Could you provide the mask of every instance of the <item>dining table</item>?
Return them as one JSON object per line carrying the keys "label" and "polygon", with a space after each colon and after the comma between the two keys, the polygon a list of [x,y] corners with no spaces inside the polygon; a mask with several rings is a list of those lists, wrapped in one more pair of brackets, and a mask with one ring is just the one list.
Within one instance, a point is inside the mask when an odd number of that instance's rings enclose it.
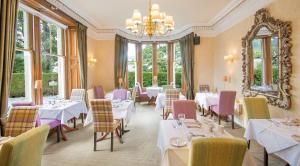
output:
{"label": "dining table", "polygon": [[155,86],[151,86],[153,87],[146,87],[146,91],[149,98],[156,98],[157,97],[159,93],[163,92],[163,88],[161,87]]}
{"label": "dining table", "polygon": [[[134,104],[135,103],[131,100],[113,100],[111,101],[112,105],[113,118],[116,119],[121,120],[122,122],[122,129],[123,133],[125,131],[124,126],[125,125],[127,125],[130,121],[132,117],[136,110]],[[90,110],[87,115],[84,125],[85,126],[89,125],[93,123],[93,119],[92,110]]]}
{"label": "dining table", "polygon": [[[189,119],[185,119],[181,126],[178,125],[178,121],[174,120],[162,120],[160,121],[158,137],[157,142],[157,146],[159,147],[161,154],[161,166],[187,166],[189,158],[189,153],[191,146],[191,141],[194,139],[198,139],[218,137],[223,137],[232,138],[234,137],[225,131],[221,132],[218,130],[211,130],[212,125],[216,128],[217,124],[207,118],[203,117],[199,120]],[[247,150],[245,154],[243,162],[243,166],[256,166],[256,162],[250,152]],[[180,147],[174,146],[171,140],[174,140],[174,138],[179,138],[184,140],[187,142],[186,145]]]}
{"label": "dining table", "polygon": [[219,101],[219,95],[217,93],[205,92],[201,93],[203,92],[198,92],[195,97],[195,101],[202,109],[209,110],[209,107],[213,105],[217,105]]}
{"label": "dining table", "polygon": [[[155,103],[156,104],[155,109],[157,111],[158,111],[164,108],[165,106],[166,94],[164,93],[158,93]],[[185,96],[180,93],[179,96],[179,100],[187,100]]]}
{"label": "dining table", "polygon": [[249,119],[244,136],[248,141],[253,140],[257,142],[262,146],[263,146],[268,154],[273,154],[284,160],[292,166],[300,166],[300,118],[295,118],[291,119]]}

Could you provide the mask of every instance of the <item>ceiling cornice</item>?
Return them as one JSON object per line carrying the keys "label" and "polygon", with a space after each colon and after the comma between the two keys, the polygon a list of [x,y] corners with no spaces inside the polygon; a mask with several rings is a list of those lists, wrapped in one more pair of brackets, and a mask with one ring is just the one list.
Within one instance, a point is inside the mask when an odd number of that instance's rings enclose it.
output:
{"label": "ceiling cornice", "polygon": [[[173,32],[164,37],[160,37],[152,38],[151,41],[163,41],[174,40],[179,38],[187,34],[192,32],[196,33],[202,37],[213,37],[225,31],[236,24],[240,22],[246,18],[252,15],[258,10],[266,6],[275,0],[232,0],[229,4],[224,7],[216,16],[212,18],[209,22],[200,24],[188,25],[177,29]],[[128,31],[120,28],[110,27],[102,27],[91,17],[79,11],[75,11],[71,8],[71,4],[65,4],[59,0],[46,0],[67,14],[80,22],[88,27],[88,36],[97,40],[111,40],[115,38],[115,34],[119,34],[132,40],[145,41],[150,41],[150,39],[146,37],[144,38],[138,38],[134,35]]]}

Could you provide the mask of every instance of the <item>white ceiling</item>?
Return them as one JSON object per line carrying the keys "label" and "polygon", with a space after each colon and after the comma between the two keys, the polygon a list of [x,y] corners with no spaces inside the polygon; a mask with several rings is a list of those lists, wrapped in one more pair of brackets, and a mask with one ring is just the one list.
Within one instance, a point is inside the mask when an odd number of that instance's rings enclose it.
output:
{"label": "white ceiling", "polygon": [[[62,2],[83,17],[88,21],[97,27],[97,29],[108,28],[124,28],[125,19],[131,17],[132,13],[134,9],[139,9],[142,13],[142,15],[146,15],[148,8],[148,0],[60,0]],[[211,20],[223,9],[228,5],[231,0],[153,0],[152,3],[159,3],[161,11],[164,11],[173,16],[176,24],[176,28],[180,29],[185,26],[191,25],[206,24]]]}
{"label": "white ceiling", "polygon": [[[152,3],[159,3],[161,11],[167,12],[167,14],[174,16],[175,24],[175,31],[169,35],[155,40],[171,40],[179,38],[191,32],[194,32],[202,36],[214,36],[222,32],[248,17],[255,14],[256,11],[270,4],[273,0],[152,0]],[[146,15],[148,7],[148,0],[46,0],[49,2],[88,27],[88,35],[96,39],[101,40],[113,39],[116,33],[117,33],[134,40],[137,38],[125,29],[125,20],[132,16],[133,9],[137,9],[141,11],[142,15]],[[149,40],[148,38],[138,39],[139,40]]]}

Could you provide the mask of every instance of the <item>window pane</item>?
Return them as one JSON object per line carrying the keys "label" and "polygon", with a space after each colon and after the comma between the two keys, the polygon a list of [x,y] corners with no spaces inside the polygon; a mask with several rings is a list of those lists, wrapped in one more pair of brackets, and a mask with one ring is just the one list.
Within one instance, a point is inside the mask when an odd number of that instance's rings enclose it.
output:
{"label": "window pane", "polygon": [[182,71],[182,64],[181,55],[180,46],[179,42],[175,43],[174,44],[174,68],[173,66],[174,70],[174,80],[176,87],[177,88],[181,88]]}
{"label": "window pane", "polygon": [[157,47],[157,59],[158,75],[158,86],[167,85],[167,68],[168,64],[167,61],[168,57],[167,52],[167,44],[158,44]]}
{"label": "window pane", "polygon": [[62,55],[62,49],[61,51],[62,46],[61,35],[61,29],[57,26],[53,24],[43,20],[42,19],[40,23],[41,29],[41,37],[42,63],[43,97],[44,103],[46,103],[52,100],[54,100],[58,98],[63,98],[64,96],[63,92],[64,93],[63,89],[64,85],[64,71],[63,67],[64,67],[63,59],[58,55]]}
{"label": "window pane", "polygon": [[271,45],[272,53],[271,51],[272,57],[272,80],[273,86],[276,86],[273,88],[277,89],[278,83],[278,81],[279,77],[278,79],[279,67],[279,54],[278,56],[279,52],[279,49],[278,36],[273,36],[271,39]]}
{"label": "window pane", "polygon": [[129,43],[128,46],[128,84],[129,88],[133,88],[136,81],[136,45],[132,43]]}
{"label": "window pane", "polygon": [[17,26],[16,30],[17,28],[16,39],[16,48],[24,48],[25,42],[25,29],[24,25],[25,19],[25,12],[21,10],[19,10],[17,14]]}
{"label": "window pane", "polygon": [[142,64],[143,70],[143,86],[146,87],[152,86],[152,44],[143,44],[142,47],[142,60],[143,66]]}
{"label": "window pane", "polygon": [[253,39],[252,43],[253,49],[253,56],[254,66],[253,64],[254,70],[254,85],[257,86],[262,86],[263,78],[263,50],[262,39]]}
{"label": "window pane", "polygon": [[25,94],[25,83],[24,70],[25,72],[24,65],[24,52],[20,51],[16,51],[15,59],[14,62],[14,66],[12,76],[10,91],[10,96],[9,103],[11,103],[17,101],[22,101],[27,100]]}

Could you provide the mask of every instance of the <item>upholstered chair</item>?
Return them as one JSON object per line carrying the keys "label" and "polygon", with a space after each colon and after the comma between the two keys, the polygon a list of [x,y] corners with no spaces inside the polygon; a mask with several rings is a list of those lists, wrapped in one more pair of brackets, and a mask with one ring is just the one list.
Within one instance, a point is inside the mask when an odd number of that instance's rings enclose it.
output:
{"label": "upholstered chair", "polygon": [[9,137],[7,136],[15,137],[35,127],[36,125],[36,121],[38,113],[38,107],[32,106],[27,106],[21,107],[12,107],[9,114],[6,125],[5,126],[5,132],[4,136]]}
{"label": "upholstered chair", "polygon": [[85,101],[85,90],[83,89],[72,89],[71,95],[70,98],[71,101]]}
{"label": "upholstered chair", "polygon": [[127,96],[127,90],[125,89],[115,89],[113,92],[113,100],[118,100],[116,99],[123,100],[127,100],[128,99]]}
{"label": "upholstered chair", "polygon": [[31,129],[24,133],[15,137],[15,138],[3,144],[0,153],[0,166],[41,166],[42,154],[43,154],[44,146],[45,143],[49,132],[49,127],[48,125],[44,125],[39,127]]}
{"label": "upholstered chair", "polygon": [[105,97],[105,95],[103,87],[101,85],[99,86],[94,87],[94,93],[95,99],[104,99]]}
{"label": "upholstered chair", "polygon": [[173,111],[174,109],[173,115],[174,119],[178,119],[178,114],[185,114],[185,118],[188,119],[197,119],[196,114],[197,107],[195,101],[191,100],[177,100],[173,101]]}
{"label": "upholstered chair", "polygon": [[243,101],[243,107],[244,109],[247,113],[247,118],[250,119],[270,119],[270,115],[267,103],[267,99],[264,97],[245,97]]}
{"label": "upholstered chair", "polygon": [[189,157],[189,161],[188,165],[191,166],[241,166],[243,162],[247,147],[246,141],[242,139],[236,138],[203,138],[199,139],[196,139],[192,140],[191,148]]}
{"label": "upholstered chair", "polygon": [[148,96],[147,92],[143,92],[143,91],[139,82],[135,82],[137,83],[135,84],[137,89],[137,98],[139,102],[149,102],[150,98]]}
{"label": "upholstered chair", "polygon": [[171,85],[164,85],[162,86],[164,93],[167,89],[171,89],[175,88]]}
{"label": "upholstered chair", "polygon": [[137,94],[137,88],[135,85],[132,92],[132,98],[134,105],[135,106]]}
{"label": "upholstered chair", "polygon": [[199,92],[202,93],[209,92],[210,90],[210,89],[209,85],[203,84],[205,85],[199,85]]}
{"label": "upholstered chair", "polygon": [[18,102],[14,102],[10,105],[13,107],[22,106],[35,106],[34,102],[25,102],[22,101]]}
{"label": "upholstered chair", "polygon": [[165,106],[163,110],[163,117],[164,115],[163,119],[167,119],[170,113],[173,113],[173,101],[178,100],[179,100],[179,91],[176,89],[167,89],[166,91]]}
{"label": "upholstered chair", "polygon": [[227,116],[231,116],[232,118],[232,129],[234,129],[234,109],[235,103],[236,91],[221,91],[219,94],[219,101],[218,105],[215,105],[211,106],[211,111],[217,114],[218,115],[219,123],[220,125],[221,121],[221,117]]}
{"label": "upholstered chair", "polygon": [[[111,134],[111,153],[113,150],[113,144],[114,132],[116,132],[117,138],[118,136],[120,142],[123,143],[122,141],[121,124],[121,120],[114,120],[113,115],[112,109],[112,105],[110,100],[102,99],[94,99],[90,101],[91,109],[93,117],[94,131],[94,151],[96,151],[97,147],[97,142],[100,141],[104,140],[108,134]],[[97,133],[99,132],[104,133],[101,138],[97,139]]]}

